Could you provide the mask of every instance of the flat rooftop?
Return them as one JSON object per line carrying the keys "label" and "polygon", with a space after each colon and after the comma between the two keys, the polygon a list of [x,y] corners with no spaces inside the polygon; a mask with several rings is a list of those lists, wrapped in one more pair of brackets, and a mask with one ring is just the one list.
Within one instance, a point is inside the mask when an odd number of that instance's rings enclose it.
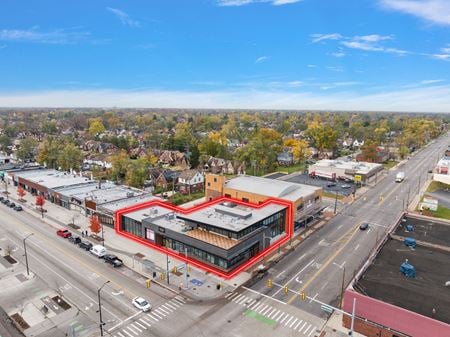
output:
{"label": "flat rooftop", "polygon": [[99,205],[98,208],[101,209],[106,210],[112,213],[116,212],[118,210],[137,204],[154,200],[162,200],[161,198],[154,196],[151,193],[145,192],[140,195],[128,196],[122,197],[123,199],[113,201]]}
{"label": "flat rooftop", "polygon": [[100,189],[96,189],[89,192],[84,192],[86,200],[90,200],[95,201],[97,205],[101,205],[115,201],[129,198],[142,195],[150,195],[150,193],[145,191],[130,187],[122,185],[117,185],[113,184],[112,186],[107,184],[105,187],[102,183],[102,187]]}
{"label": "flat rooftop", "polygon": [[325,159],[317,162],[310,167],[313,168],[318,168],[323,167],[330,168],[334,167],[338,169],[351,170],[361,174],[367,174],[373,170],[382,168],[384,166],[381,164],[365,162],[346,161],[340,160],[333,160]]}
{"label": "flat rooftop", "polygon": [[215,227],[222,228],[229,231],[238,232],[286,208],[286,206],[275,204],[269,204],[261,208],[254,208],[237,205],[233,207],[229,206],[224,203],[219,204],[215,204],[195,211],[188,214],[183,214],[177,215],[178,218],[200,223],[209,224]]}
{"label": "flat rooftop", "polygon": [[321,190],[321,188],[313,186],[266,178],[253,176],[241,175],[225,182],[224,188],[226,188],[253,193],[270,197],[278,198],[292,201],[296,201],[301,198],[309,196]]}
{"label": "flat rooftop", "polygon": [[51,169],[38,169],[36,170],[27,170],[14,172],[14,176],[22,178],[47,188],[52,189],[68,186],[79,185],[91,182],[93,181],[88,178],[66,172],[59,171]]}
{"label": "flat rooftop", "polygon": [[[450,252],[445,250],[417,245],[415,249],[408,247],[401,241],[390,238],[380,250],[372,263],[357,282],[354,289],[363,294],[420,314],[425,316],[432,317],[432,310],[436,309],[435,319],[450,324],[450,289],[444,285],[450,280]],[[414,232],[417,240],[425,241],[431,244],[436,243],[450,248],[450,226],[445,226],[425,220],[414,218],[407,218],[407,223],[415,225],[415,231],[407,234],[411,237]],[[416,278],[408,278],[400,272],[400,265],[406,260],[416,268]],[[398,235],[406,236],[403,228],[397,228]]]}

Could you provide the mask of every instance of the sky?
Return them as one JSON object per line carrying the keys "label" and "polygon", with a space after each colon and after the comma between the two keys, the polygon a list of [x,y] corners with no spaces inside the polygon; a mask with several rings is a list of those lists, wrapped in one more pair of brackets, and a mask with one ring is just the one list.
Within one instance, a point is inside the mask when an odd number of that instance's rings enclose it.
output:
{"label": "sky", "polygon": [[306,109],[433,112],[450,112],[450,0],[135,0],[131,1],[115,0],[1,0],[0,5],[0,107],[104,107]]}

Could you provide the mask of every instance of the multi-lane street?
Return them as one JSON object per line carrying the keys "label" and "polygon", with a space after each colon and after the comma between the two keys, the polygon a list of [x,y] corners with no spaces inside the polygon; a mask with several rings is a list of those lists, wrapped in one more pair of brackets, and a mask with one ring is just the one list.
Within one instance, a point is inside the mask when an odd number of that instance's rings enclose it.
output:
{"label": "multi-lane street", "polygon": [[[78,316],[68,320],[67,325],[76,320],[79,326],[76,335],[85,336],[99,333],[98,302],[98,289],[109,280],[101,292],[105,335],[117,337],[162,336],[267,336],[276,333],[285,336],[317,336],[327,316],[317,301],[338,306],[343,285],[347,284],[367,258],[377,242],[416,195],[427,178],[427,173],[449,142],[449,136],[444,136],[420,151],[399,168],[391,171],[356,201],[343,209],[328,223],[301,243],[298,247],[270,269],[266,275],[249,289],[244,287],[233,289],[223,298],[207,301],[194,301],[154,285],[149,289],[144,288],[145,279],[127,268],[115,269],[69,242],[56,236],[54,229],[28,213],[14,212],[7,208],[0,208],[2,223],[1,236],[8,239],[16,248],[15,256],[24,264],[22,239],[31,232],[35,234],[27,239],[30,269],[43,283],[59,292],[79,310]],[[148,313],[139,312],[130,302],[134,296],[142,296],[151,302],[153,309]],[[406,172],[406,181],[395,184],[395,174],[399,171]],[[369,228],[364,231],[359,229],[360,222],[370,222]],[[308,297],[302,301],[298,294],[303,291]],[[267,288],[269,278],[272,282],[272,288]]]}

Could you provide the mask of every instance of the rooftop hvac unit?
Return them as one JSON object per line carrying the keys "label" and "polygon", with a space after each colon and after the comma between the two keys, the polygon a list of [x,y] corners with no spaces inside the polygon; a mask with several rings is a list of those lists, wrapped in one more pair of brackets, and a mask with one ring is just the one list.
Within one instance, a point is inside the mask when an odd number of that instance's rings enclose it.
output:
{"label": "rooftop hvac unit", "polygon": [[414,229],[413,225],[408,224],[405,228],[406,228],[406,232],[410,232],[414,231]]}
{"label": "rooftop hvac unit", "polygon": [[413,238],[408,237],[404,239],[404,244],[409,247],[415,248],[416,246],[416,240]]}
{"label": "rooftop hvac unit", "polygon": [[405,262],[401,264],[400,268],[400,272],[406,276],[408,278],[415,278],[416,276],[416,270],[414,266],[408,263],[408,260],[405,261]]}

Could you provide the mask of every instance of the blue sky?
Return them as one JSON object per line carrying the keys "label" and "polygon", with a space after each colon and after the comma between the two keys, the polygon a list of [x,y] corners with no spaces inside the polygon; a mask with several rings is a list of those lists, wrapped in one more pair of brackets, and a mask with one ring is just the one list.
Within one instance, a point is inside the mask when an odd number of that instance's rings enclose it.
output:
{"label": "blue sky", "polygon": [[0,8],[0,106],[60,106],[244,108],[419,111],[450,112],[450,0],[161,0],[109,1],[1,0]]}

